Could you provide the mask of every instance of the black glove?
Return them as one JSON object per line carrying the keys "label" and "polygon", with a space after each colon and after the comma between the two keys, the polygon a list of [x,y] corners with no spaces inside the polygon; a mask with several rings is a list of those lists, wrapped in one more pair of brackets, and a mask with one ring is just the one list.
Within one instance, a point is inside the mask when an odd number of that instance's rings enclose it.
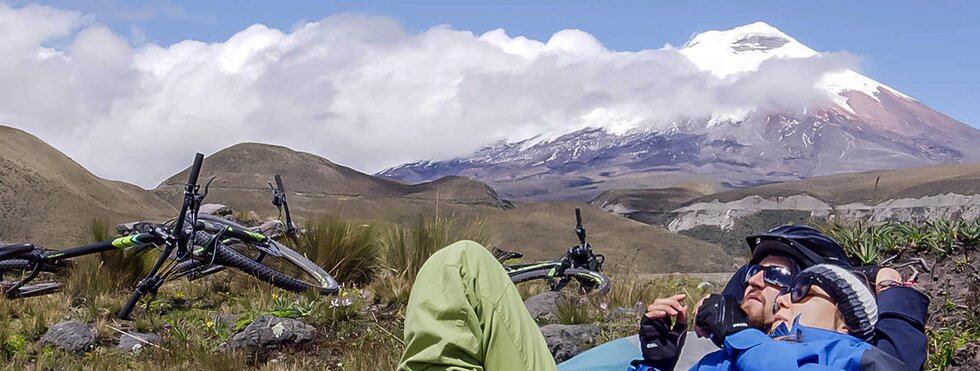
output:
{"label": "black glove", "polygon": [[748,317],[742,310],[735,297],[713,294],[706,298],[701,306],[695,319],[695,325],[708,333],[711,340],[716,346],[723,347],[725,337],[740,331],[750,328]]}
{"label": "black glove", "polygon": [[639,337],[643,358],[642,363],[660,370],[667,371],[673,370],[678,361],[681,349],[686,338],[687,321],[677,321],[671,326],[672,319],[668,317],[657,319],[651,319],[643,314],[640,323]]}

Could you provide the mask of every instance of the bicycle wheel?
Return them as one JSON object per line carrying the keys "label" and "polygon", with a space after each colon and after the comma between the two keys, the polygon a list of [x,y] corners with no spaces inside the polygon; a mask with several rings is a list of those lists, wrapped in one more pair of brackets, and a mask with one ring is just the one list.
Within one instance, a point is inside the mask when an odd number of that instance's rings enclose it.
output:
{"label": "bicycle wheel", "polygon": [[[239,244],[237,249],[218,243],[212,263],[237,269],[272,285],[289,291],[298,292],[314,291],[322,295],[331,295],[339,292],[339,287],[335,280],[321,268],[298,253],[280,244],[272,242],[272,247],[263,249],[245,244]],[[246,256],[250,253],[257,256]],[[244,253],[238,250],[245,250]]]}
{"label": "bicycle wheel", "polygon": [[508,272],[513,283],[516,284],[536,280],[556,280],[568,279],[578,281],[585,292],[592,292],[602,294],[608,292],[611,286],[609,278],[598,272],[581,269],[566,269],[562,275],[552,275],[552,269],[557,266],[557,263],[550,265],[544,265],[540,267],[536,267]]}

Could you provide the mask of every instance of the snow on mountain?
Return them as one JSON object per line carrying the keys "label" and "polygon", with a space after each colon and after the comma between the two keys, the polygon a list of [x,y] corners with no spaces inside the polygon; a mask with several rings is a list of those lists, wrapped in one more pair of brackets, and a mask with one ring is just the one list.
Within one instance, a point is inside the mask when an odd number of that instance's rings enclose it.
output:
{"label": "snow on mountain", "polygon": [[[446,161],[421,161],[384,170],[379,175],[411,182],[430,181],[446,175],[466,175],[488,183],[506,197],[520,199],[586,199],[606,189],[667,187],[683,181],[702,181],[726,187],[737,187],[837,173],[980,161],[980,131],[935,111],[908,96],[850,69],[839,69],[816,76],[814,89],[827,95],[826,104],[784,108],[737,106],[711,113],[710,117],[692,117],[646,127],[641,124],[650,120],[612,110],[598,109],[585,116],[591,127],[583,127],[581,122],[570,123],[563,132],[550,131],[519,142],[501,142],[479,149],[470,156]],[[703,72],[709,73],[723,83],[740,80],[770,63],[826,57],[766,23],[758,22],[729,30],[701,32],[677,50]]]}
{"label": "snow on mountain", "polygon": [[[725,31],[708,31],[697,35],[681,48],[680,52],[701,69],[720,78],[733,78],[744,72],[756,71],[763,62],[776,59],[810,58],[819,56],[819,53],[764,22],[757,22]],[[881,88],[904,99],[912,100],[912,98],[855,71],[848,69],[843,71],[827,73],[817,84],[839,107],[854,115],[854,110],[848,103],[848,98],[841,94],[850,91],[861,92],[876,100]]]}

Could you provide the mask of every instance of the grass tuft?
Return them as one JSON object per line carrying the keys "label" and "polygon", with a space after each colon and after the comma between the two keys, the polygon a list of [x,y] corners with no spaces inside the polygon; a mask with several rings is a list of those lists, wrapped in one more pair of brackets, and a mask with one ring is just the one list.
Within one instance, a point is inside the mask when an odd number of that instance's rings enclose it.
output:
{"label": "grass tuft", "polygon": [[330,216],[323,216],[306,222],[306,233],[300,237],[298,251],[307,255],[310,260],[327,270],[338,282],[360,285],[369,283],[374,277],[379,265],[379,253],[374,226],[370,224],[359,224],[352,221]]}
{"label": "grass tuft", "polygon": [[[150,263],[155,257],[151,251],[140,255],[134,255],[120,249],[82,257],[75,259],[75,263],[64,284],[66,292],[76,300],[91,300],[100,295],[132,290],[136,282],[145,276],[149,272]],[[94,243],[108,240],[113,238],[107,219],[91,219],[89,224],[90,242]]]}

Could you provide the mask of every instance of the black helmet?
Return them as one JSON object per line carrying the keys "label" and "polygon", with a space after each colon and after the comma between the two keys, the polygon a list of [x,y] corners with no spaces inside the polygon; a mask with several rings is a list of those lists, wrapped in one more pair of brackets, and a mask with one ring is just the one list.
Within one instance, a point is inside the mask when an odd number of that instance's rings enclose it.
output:
{"label": "black helmet", "polygon": [[765,233],[746,237],[752,256],[750,264],[756,264],[770,254],[784,255],[795,259],[802,269],[819,264],[831,264],[850,268],[851,265],[840,243],[811,227],[800,225],[790,225],[776,228]]}

